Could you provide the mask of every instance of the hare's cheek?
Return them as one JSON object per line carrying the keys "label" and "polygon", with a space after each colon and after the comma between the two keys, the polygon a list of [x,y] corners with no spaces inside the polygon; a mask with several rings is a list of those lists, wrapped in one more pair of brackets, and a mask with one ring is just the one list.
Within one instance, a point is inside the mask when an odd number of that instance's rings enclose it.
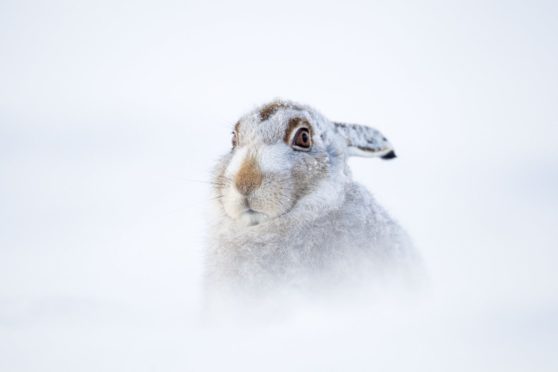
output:
{"label": "hare's cheek", "polygon": [[283,214],[291,208],[295,204],[293,181],[290,177],[289,173],[279,174],[269,174],[264,177],[264,181],[259,189],[255,191],[250,199],[250,203],[253,208],[262,212],[271,217],[275,217]]}
{"label": "hare's cheek", "polygon": [[295,186],[296,190],[295,193],[298,199],[313,192],[321,180],[327,178],[328,170],[327,158],[323,156],[316,156],[314,157],[307,157],[303,161],[293,168],[292,177],[296,182]]}
{"label": "hare's cheek", "polygon": [[260,149],[258,153],[258,163],[263,173],[267,175],[282,174],[288,173],[291,166],[291,161],[290,156],[292,152],[292,149],[284,144],[280,143],[281,144],[268,145]]}

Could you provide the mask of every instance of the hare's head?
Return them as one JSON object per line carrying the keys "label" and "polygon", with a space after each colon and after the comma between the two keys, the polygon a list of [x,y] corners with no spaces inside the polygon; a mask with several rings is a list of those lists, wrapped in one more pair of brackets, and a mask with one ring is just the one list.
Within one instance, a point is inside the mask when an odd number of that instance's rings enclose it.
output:
{"label": "hare's head", "polygon": [[331,187],[321,190],[323,185],[341,184],[350,176],[346,164],[346,158],[351,155],[389,159],[394,158],[395,154],[391,145],[381,133],[370,127],[351,124],[335,123],[326,119],[313,109],[285,101],[274,101],[242,117],[235,125],[232,135],[232,149],[222,160],[216,170],[214,180],[217,198],[224,211],[230,218],[241,221],[249,226],[286,214],[299,203],[317,193],[332,193],[339,192],[339,188]]}

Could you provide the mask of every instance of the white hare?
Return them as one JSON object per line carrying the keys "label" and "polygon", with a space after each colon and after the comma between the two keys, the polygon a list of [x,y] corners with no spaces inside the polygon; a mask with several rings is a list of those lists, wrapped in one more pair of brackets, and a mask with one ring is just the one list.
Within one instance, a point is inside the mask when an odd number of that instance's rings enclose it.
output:
{"label": "white hare", "polygon": [[336,283],[357,273],[370,272],[385,272],[387,267],[395,267],[413,257],[413,250],[405,233],[363,186],[353,181],[347,163],[347,156],[378,157],[384,159],[395,158],[394,148],[379,131],[365,126],[332,122],[311,108],[287,101],[273,101],[240,118],[234,128],[231,151],[221,159],[214,172],[214,188],[218,217],[210,233],[206,266],[207,282],[210,287],[263,291],[284,284],[299,286],[305,283]]}

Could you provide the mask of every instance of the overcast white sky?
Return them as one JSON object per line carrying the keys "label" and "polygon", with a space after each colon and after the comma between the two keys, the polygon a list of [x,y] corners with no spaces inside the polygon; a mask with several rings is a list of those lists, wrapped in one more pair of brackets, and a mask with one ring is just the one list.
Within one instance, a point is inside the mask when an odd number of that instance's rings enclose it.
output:
{"label": "overcast white sky", "polygon": [[[558,369],[558,270],[558,107],[558,4],[551,1],[350,1],[215,2],[193,1],[0,1],[0,371],[113,371],[296,370],[554,371]],[[413,299],[385,301],[338,311],[319,305],[294,306],[281,322],[221,329],[201,323],[201,260],[209,197],[207,185],[188,180],[207,180],[215,159],[229,148],[231,126],[242,113],[276,96],[312,105],[332,119],[373,125],[382,130],[395,145],[399,158],[391,162],[363,159],[350,160],[355,178],[366,185],[413,236],[427,267],[431,283]]]}

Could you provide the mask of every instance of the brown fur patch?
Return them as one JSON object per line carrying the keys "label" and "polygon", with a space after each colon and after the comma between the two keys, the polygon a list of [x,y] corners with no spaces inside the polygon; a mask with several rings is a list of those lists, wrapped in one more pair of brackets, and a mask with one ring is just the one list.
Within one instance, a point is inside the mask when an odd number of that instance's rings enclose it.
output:
{"label": "brown fur patch", "polygon": [[247,195],[261,185],[263,177],[260,169],[254,157],[249,156],[244,162],[235,177],[235,183],[236,187],[241,194]]}
{"label": "brown fur patch", "polygon": [[290,107],[289,105],[281,102],[271,102],[263,107],[260,111],[260,117],[261,121],[265,121],[267,120],[280,109],[282,108],[286,108]]}
{"label": "brown fur patch", "polygon": [[291,135],[293,131],[294,130],[299,127],[304,127],[308,129],[310,133],[310,138],[312,138],[313,134],[312,128],[310,124],[306,119],[298,117],[294,117],[289,120],[287,128],[285,132],[284,138],[284,142],[288,145],[290,145],[290,141]]}

